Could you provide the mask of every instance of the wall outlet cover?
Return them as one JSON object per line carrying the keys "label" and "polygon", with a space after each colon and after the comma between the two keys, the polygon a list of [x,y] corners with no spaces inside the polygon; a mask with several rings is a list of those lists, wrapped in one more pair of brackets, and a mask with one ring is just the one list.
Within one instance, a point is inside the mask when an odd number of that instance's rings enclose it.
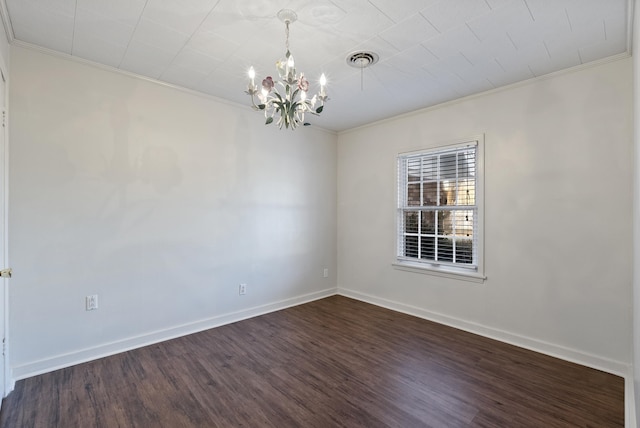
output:
{"label": "wall outlet cover", "polygon": [[97,295],[92,295],[86,296],[86,309],[87,311],[96,310],[98,309],[98,295],[96,294]]}

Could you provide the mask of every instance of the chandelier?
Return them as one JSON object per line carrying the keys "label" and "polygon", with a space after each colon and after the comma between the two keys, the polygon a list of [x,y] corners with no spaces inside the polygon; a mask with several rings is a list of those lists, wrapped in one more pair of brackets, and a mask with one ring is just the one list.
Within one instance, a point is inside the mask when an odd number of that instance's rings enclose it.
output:
{"label": "chandelier", "polygon": [[246,93],[251,96],[252,108],[264,111],[267,125],[274,122],[274,116],[277,117],[277,125],[281,128],[294,129],[301,124],[309,125],[303,121],[306,112],[317,116],[322,112],[325,101],[329,99],[326,94],[326,78],[323,73],[320,78],[320,91],[310,99],[308,98],[309,82],[303,73],[296,74],[294,59],[289,50],[289,25],[298,18],[293,10],[283,9],[276,14],[280,20],[285,23],[286,47],[285,59],[276,62],[276,67],[280,78],[277,82],[269,75],[262,80],[260,90],[255,83],[256,74],[253,66],[249,70],[249,84]]}

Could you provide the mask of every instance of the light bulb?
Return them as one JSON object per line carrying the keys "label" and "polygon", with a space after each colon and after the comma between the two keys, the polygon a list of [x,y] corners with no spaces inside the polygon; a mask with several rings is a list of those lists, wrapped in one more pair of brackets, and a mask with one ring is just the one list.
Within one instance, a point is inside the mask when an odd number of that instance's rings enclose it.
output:
{"label": "light bulb", "polygon": [[252,89],[255,88],[255,71],[253,67],[250,67],[248,74],[250,78],[250,84]]}
{"label": "light bulb", "polygon": [[320,78],[320,86],[321,84],[320,93],[320,97],[324,97],[326,96],[325,87],[327,80],[325,74],[323,73]]}

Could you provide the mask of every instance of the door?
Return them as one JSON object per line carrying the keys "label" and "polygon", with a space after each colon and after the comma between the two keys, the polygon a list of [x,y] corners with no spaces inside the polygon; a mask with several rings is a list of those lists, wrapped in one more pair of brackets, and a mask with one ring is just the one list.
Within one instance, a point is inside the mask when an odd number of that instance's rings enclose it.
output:
{"label": "door", "polygon": [[0,264],[2,271],[0,278],[0,333],[1,337],[0,376],[0,398],[4,398],[7,392],[6,384],[8,367],[6,353],[7,345],[6,340],[7,336],[6,332],[7,322],[6,318],[8,298],[7,293],[7,285],[8,279],[4,276],[9,274],[10,270],[3,270],[8,267],[7,250],[7,229],[6,200],[7,170],[6,166],[7,154],[6,142],[7,128],[6,124],[7,120],[6,103],[6,81],[4,72],[0,68],[0,109],[2,113],[1,119],[0,136]]}

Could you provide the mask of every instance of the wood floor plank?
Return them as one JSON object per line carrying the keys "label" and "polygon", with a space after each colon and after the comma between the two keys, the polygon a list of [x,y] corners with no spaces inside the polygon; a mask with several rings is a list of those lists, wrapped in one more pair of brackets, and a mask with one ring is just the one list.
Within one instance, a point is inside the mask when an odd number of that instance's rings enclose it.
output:
{"label": "wood floor plank", "polygon": [[458,330],[340,296],[332,297],[19,381],[14,390],[4,401],[0,415],[0,428],[38,427],[323,427],[600,427],[624,427],[624,380],[619,377]]}

